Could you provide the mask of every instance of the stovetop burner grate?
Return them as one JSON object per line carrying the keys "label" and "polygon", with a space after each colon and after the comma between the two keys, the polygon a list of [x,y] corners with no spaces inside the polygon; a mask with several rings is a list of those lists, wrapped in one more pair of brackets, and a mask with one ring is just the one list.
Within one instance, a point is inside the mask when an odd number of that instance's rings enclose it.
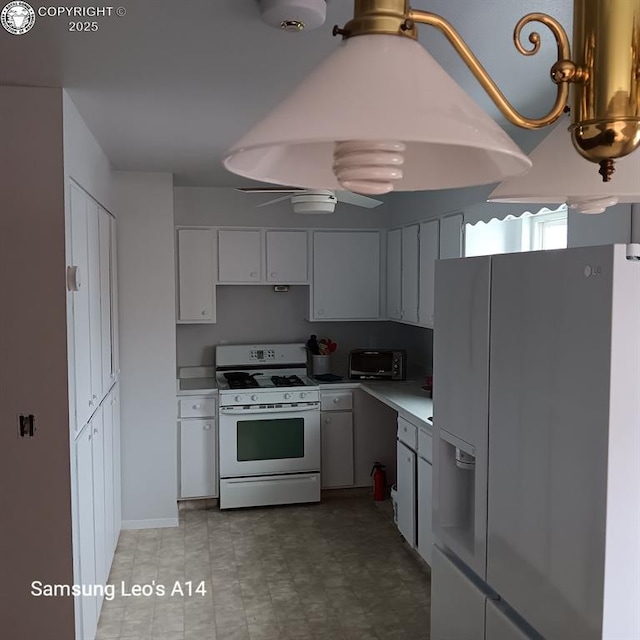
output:
{"label": "stovetop burner grate", "polygon": [[281,376],[275,376],[275,375],[271,377],[271,380],[276,387],[292,387],[305,386],[304,381],[300,379],[297,375]]}

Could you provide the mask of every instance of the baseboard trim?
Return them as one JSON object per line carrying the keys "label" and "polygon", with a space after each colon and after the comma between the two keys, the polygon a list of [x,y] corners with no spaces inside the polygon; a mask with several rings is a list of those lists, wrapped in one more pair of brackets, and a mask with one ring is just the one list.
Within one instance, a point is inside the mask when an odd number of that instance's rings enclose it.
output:
{"label": "baseboard trim", "polygon": [[148,529],[153,528],[162,528],[179,527],[179,521],[177,517],[175,518],[149,519],[145,520],[122,520],[122,529],[125,530]]}

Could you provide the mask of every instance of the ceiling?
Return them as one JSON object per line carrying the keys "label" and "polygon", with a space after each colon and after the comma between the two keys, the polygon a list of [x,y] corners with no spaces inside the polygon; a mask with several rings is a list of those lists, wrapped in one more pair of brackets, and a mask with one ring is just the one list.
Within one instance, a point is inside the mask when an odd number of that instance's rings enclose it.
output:
{"label": "ceiling", "polygon": [[[69,33],[66,18],[38,17],[34,29],[24,36],[13,36],[0,29],[0,84],[65,87],[116,169],[172,172],[179,186],[239,186],[248,182],[225,171],[221,160],[226,149],[280,100],[341,41],[330,34],[334,24],[343,24],[353,15],[351,0],[329,0],[325,26],[314,31],[298,34],[283,33],[261,22],[257,0],[119,0],[127,15],[100,18],[97,33]],[[528,58],[518,54],[512,42],[512,29],[521,15],[536,11],[549,13],[560,20],[570,34],[572,7],[570,0],[413,0],[412,7],[437,12],[455,26],[514,105],[528,115],[539,116],[551,106],[556,92],[548,73],[557,51],[550,32],[540,26],[544,46],[537,56]],[[543,133],[520,130],[506,123],[444,38],[433,29],[422,25],[419,40],[442,65],[528,152],[540,140]],[[58,1],[56,5],[74,6],[74,2]],[[32,1],[33,8],[50,5]]]}

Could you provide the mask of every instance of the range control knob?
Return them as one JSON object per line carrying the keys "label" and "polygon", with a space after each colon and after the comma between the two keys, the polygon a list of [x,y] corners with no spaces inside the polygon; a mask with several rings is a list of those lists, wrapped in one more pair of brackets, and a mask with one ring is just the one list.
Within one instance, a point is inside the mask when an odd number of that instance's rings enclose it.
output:
{"label": "range control knob", "polygon": [[284,395],[284,399],[286,400],[291,399],[291,394],[289,393],[285,393]]}
{"label": "range control knob", "polygon": [[300,399],[302,399],[306,398],[307,394],[305,392],[301,392],[299,395]]}
{"label": "range control knob", "polygon": [[241,395],[236,395],[234,399],[234,401],[239,403],[242,402],[243,398]]}
{"label": "range control knob", "polygon": [[254,394],[254,395],[251,396],[251,400],[253,401],[257,401],[258,400],[258,396]]}

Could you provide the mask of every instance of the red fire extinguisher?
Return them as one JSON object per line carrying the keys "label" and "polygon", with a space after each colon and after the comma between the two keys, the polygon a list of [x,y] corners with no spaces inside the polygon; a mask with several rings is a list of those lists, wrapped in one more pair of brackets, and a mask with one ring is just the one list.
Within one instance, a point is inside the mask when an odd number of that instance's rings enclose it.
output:
{"label": "red fire extinguisher", "polygon": [[386,474],[384,470],[385,466],[379,462],[375,461],[370,475],[373,477],[373,492],[375,501],[381,501],[385,499],[386,481]]}

